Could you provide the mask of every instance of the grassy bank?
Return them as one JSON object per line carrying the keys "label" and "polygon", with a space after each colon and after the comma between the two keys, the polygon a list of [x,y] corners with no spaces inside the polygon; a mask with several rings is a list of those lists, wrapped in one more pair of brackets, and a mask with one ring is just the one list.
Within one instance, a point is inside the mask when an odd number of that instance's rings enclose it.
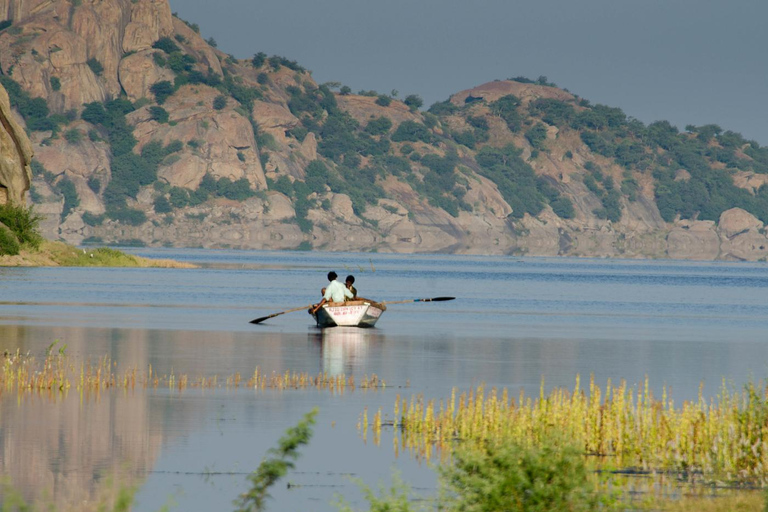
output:
{"label": "grassy bank", "polygon": [[32,207],[3,203],[0,207],[0,266],[87,266],[110,267],[148,267],[171,268],[195,268],[193,264],[176,262],[171,260],[155,260],[126,254],[120,251],[109,248],[80,249],[64,243],[47,241],[41,236],[39,228],[43,216],[34,211]]}
{"label": "grassy bank", "polygon": [[17,255],[0,255],[0,266],[10,267],[31,266],[119,267],[168,268],[197,268],[194,264],[164,259],[151,259],[127,254],[113,248],[94,248],[82,249],[60,242],[42,241],[38,248],[27,247],[21,249]]}

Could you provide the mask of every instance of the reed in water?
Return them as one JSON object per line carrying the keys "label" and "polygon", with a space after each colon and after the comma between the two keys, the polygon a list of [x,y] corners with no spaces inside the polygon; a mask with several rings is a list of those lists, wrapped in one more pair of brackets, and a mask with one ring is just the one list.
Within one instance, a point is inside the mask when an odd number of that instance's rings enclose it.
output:
{"label": "reed in water", "polygon": [[578,376],[573,390],[559,388],[545,394],[543,382],[537,396],[531,397],[521,392],[517,398],[511,397],[506,389],[487,389],[482,385],[464,392],[454,389],[450,398],[438,401],[428,400],[420,394],[407,399],[397,396],[391,421],[378,411],[371,422],[361,421],[361,429],[372,429],[376,440],[382,427],[390,425],[395,428],[395,448],[412,450],[420,457],[431,458],[435,450],[444,458],[459,441],[462,446],[512,442],[525,446],[534,446],[553,435],[563,435],[574,442],[592,460],[611,470],[658,473],[673,473],[691,480],[718,481],[764,487],[768,482],[768,392],[761,384],[749,383],[740,391],[730,391],[724,383],[717,398],[706,401],[700,391],[698,400],[677,404],[669,397],[665,387],[660,399],[654,397],[647,378],[641,386],[630,387],[623,381],[616,386],[609,381],[603,389],[591,378],[587,388],[583,390]]}
{"label": "reed in water", "polygon": [[376,375],[365,376],[357,382],[353,376],[321,373],[314,375],[304,372],[264,372],[258,366],[250,377],[245,378],[238,373],[225,376],[190,376],[186,374],[159,374],[149,365],[144,371],[135,368],[119,371],[116,363],[106,356],[97,360],[77,361],[62,352],[56,353],[50,350],[44,359],[17,351],[3,354],[0,366],[0,396],[13,392],[20,393],[63,393],[73,388],[80,392],[95,392],[111,389],[133,390],[137,388],[146,389],[168,388],[182,391],[189,388],[211,389],[216,388],[250,388],[258,390],[323,389],[336,393],[360,389],[381,389],[386,387],[386,383]]}

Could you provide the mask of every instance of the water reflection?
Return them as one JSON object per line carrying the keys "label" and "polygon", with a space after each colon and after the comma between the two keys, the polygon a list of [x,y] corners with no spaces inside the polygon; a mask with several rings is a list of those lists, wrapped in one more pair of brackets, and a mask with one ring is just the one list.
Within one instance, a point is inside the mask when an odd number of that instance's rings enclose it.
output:
{"label": "water reflection", "polygon": [[356,327],[334,327],[310,331],[308,336],[311,342],[320,347],[321,355],[321,371],[333,376],[343,374],[350,375],[357,374],[361,368],[365,367],[369,356],[369,352],[374,352],[379,350],[385,339],[385,335],[376,329],[364,329]]}
{"label": "water reflection", "polygon": [[0,478],[9,478],[12,486],[21,492],[27,503],[53,504],[56,511],[95,509],[95,503],[109,495],[115,485],[129,487],[143,480],[161,451],[164,434],[161,429],[151,427],[149,400],[146,393],[105,393],[88,398],[71,391],[67,396],[20,395],[16,397],[4,396],[0,403],[2,426],[0,430]]}

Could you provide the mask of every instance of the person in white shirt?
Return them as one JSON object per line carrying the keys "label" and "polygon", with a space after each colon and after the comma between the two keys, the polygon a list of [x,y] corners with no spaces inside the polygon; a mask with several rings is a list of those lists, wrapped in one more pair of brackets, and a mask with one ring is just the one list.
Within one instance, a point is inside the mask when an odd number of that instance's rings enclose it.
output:
{"label": "person in white shirt", "polygon": [[338,276],[334,271],[328,273],[327,277],[330,283],[326,288],[322,300],[314,308],[310,309],[310,313],[314,314],[325,304],[329,302],[344,302],[345,298],[353,298],[352,292],[343,284],[336,280]]}

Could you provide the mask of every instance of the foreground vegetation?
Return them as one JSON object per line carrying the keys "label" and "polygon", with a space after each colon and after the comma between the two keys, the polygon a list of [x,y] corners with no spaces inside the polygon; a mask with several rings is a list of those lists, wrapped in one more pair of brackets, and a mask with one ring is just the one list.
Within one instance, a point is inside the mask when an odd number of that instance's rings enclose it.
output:
{"label": "foreground vegetation", "polygon": [[[625,385],[607,386],[604,392],[591,381],[588,396],[577,384],[575,391],[555,390],[534,400],[521,395],[519,401],[510,400],[505,392],[485,394],[482,386],[443,404],[436,413],[433,404],[415,396],[408,405],[398,397],[394,424],[403,432],[403,446],[416,447],[424,454],[426,445],[438,446],[442,455],[436,468],[439,478],[439,492],[432,496],[417,496],[395,473],[392,484],[375,490],[360,482],[366,506],[361,510],[340,496],[335,506],[342,512],[365,510],[380,512],[440,511],[444,512],[667,511],[686,512],[765,511],[766,496],[762,491],[723,489],[708,485],[682,486],[678,478],[702,469],[684,459],[691,453],[732,453],[742,471],[734,474],[758,485],[765,483],[760,478],[762,434],[768,427],[766,393],[750,383],[742,393],[723,393],[716,402],[706,404],[701,400],[675,408],[671,400],[654,401],[647,384],[640,390],[628,389]],[[42,361],[21,353],[5,354],[0,372],[0,394],[63,393],[72,386],[81,392],[113,388],[132,389],[137,386],[217,387],[216,377],[193,381],[184,376],[156,376],[150,367],[144,375],[134,369],[116,375],[114,363],[105,357],[96,363],[74,364],[66,354],[66,348],[53,344]],[[312,411],[286,433],[247,478],[246,490],[233,501],[234,512],[267,510],[271,488],[295,468],[299,448],[310,441],[317,410]],[[257,370],[248,382],[235,376],[222,380],[229,386],[282,389],[324,388],[335,392],[355,385],[352,379],[289,373],[265,376]],[[637,478],[637,466],[630,476],[621,472],[619,463],[595,463],[595,458],[584,455],[611,455],[623,464],[636,463],[663,443],[673,445],[676,464],[686,467],[663,484]],[[137,487],[117,487],[93,506],[92,510],[120,512],[131,510]],[[9,483],[0,481],[2,511],[56,510],[52,506],[30,506]],[[362,387],[384,387],[376,376],[364,379]],[[728,432],[712,441],[707,431]],[[372,426],[381,429],[381,413],[377,413]],[[674,433],[664,442],[660,432]],[[716,445],[706,447],[707,438]]]}
{"label": "foreground vegetation", "polygon": [[[489,445],[516,445],[532,449],[554,436],[565,436],[584,454],[591,456],[593,469],[673,474],[683,479],[725,483],[743,486],[765,486],[768,463],[768,390],[753,383],[747,384],[742,391],[729,391],[724,384],[718,397],[708,402],[700,395],[698,400],[677,405],[664,393],[660,400],[653,396],[647,379],[642,387],[630,388],[623,382],[615,386],[609,381],[604,390],[591,379],[587,390],[582,390],[578,377],[574,390],[556,389],[545,395],[543,385],[537,398],[526,397],[522,392],[517,400],[508,396],[507,389],[486,391],[482,385],[457,397],[457,389],[447,401],[426,401],[422,395],[413,396],[409,402],[397,396],[392,425],[402,433],[402,446],[428,458],[436,448],[445,458],[458,444],[483,449]],[[374,417],[372,427],[376,435],[384,422],[380,410]]]}

